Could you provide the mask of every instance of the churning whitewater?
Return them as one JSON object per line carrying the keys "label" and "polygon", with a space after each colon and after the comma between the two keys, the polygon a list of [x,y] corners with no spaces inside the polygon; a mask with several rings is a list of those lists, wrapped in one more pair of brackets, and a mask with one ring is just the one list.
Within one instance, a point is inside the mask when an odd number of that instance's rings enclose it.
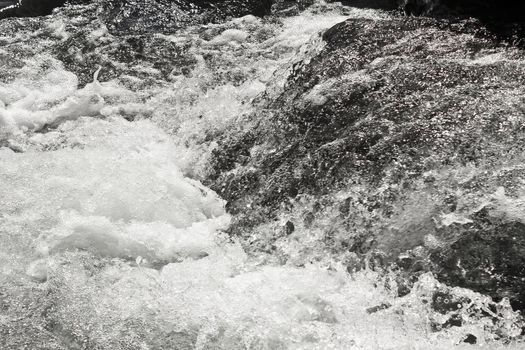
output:
{"label": "churning whitewater", "polygon": [[[362,10],[321,2],[291,14],[261,18],[250,15],[215,24],[194,24],[169,32],[117,33],[97,16],[97,4],[64,7],[43,18],[11,19],[0,21],[0,349],[142,349],[432,349],[471,348],[464,340],[475,338],[479,347],[519,349],[523,322],[505,299],[498,303],[471,290],[443,285],[429,272],[419,275],[409,293],[401,297],[396,292],[394,273],[367,267],[350,273],[343,260],[328,256],[318,259],[320,233],[314,230],[279,241],[279,249],[288,253],[288,263],[280,262],[274,251],[249,249],[247,243],[227,233],[234,214],[226,210],[226,201],[203,183],[210,174],[210,163],[218,145],[216,137],[255,126],[267,100],[282,93],[289,75],[325,47],[321,37],[325,29],[350,18],[382,22],[392,15],[375,10]],[[461,326],[435,328],[448,322],[450,315],[433,309],[437,290],[446,303],[459,302],[451,310],[462,319]],[[327,83],[311,90],[306,101],[314,106],[324,103],[331,88]],[[366,81],[366,75],[346,76],[347,81]],[[469,219],[448,215],[451,223]],[[275,228],[269,225],[265,234],[273,236]],[[326,221],[331,221],[330,207],[326,207]],[[288,227],[284,216],[276,221]],[[131,51],[141,45],[140,55]]]}

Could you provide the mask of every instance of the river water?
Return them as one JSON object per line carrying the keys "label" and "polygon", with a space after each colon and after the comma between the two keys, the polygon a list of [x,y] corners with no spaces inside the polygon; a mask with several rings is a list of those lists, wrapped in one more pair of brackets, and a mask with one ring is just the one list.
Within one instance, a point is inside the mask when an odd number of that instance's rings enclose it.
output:
{"label": "river water", "polygon": [[[225,234],[231,219],[221,198],[199,182],[207,176],[209,158],[216,145],[213,136],[250,125],[260,96],[280,93],[295,61],[306,60],[322,48],[320,32],[349,17],[383,19],[388,14],[320,2],[296,16],[259,18],[248,16],[220,24],[194,25],[169,34],[151,33],[139,36],[145,55],[129,59],[118,56],[124,39],[113,33],[95,16],[95,5],[65,8],[44,19],[13,19],[0,22],[0,293],[0,349],[431,349],[472,348],[462,341],[470,334],[488,348],[520,348],[519,344],[507,344],[497,339],[510,339],[521,332],[519,317],[503,301],[496,322],[488,298],[467,290],[443,286],[428,273],[421,276],[410,294],[402,298],[395,296],[388,274],[365,270],[350,275],[341,263],[325,261],[300,267],[268,263],[267,253],[246,253],[239,243]],[[462,326],[436,331],[432,326],[448,316],[431,309],[432,292],[442,288],[469,299]]]}

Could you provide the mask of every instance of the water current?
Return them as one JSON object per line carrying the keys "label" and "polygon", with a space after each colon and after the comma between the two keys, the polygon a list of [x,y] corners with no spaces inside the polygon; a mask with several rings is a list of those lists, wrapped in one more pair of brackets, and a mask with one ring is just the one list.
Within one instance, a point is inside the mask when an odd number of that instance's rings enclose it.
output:
{"label": "water current", "polygon": [[[40,19],[9,19],[0,23],[0,348],[5,349],[389,349],[468,349],[474,346],[520,349],[520,344],[501,342],[521,333],[520,317],[504,302],[498,304],[497,322],[489,298],[466,289],[443,286],[430,273],[422,275],[408,296],[397,297],[388,274],[366,269],[352,274],[338,261],[288,265],[270,263],[266,253],[246,253],[239,242],[225,234],[232,217],[225,211],[225,201],[201,183],[207,173],[215,135],[251,126],[260,96],[278,95],[295,62],[308,59],[322,48],[321,32],[350,17],[382,20],[390,15],[378,11],[354,9],[321,1],[303,12],[290,16],[242,17],[219,24],[194,25],[169,33],[141,33],[146,56],[128,60],[119,56],[123,40],[95,16],[95,5],[68,7]],[[430,308],[436,289],[470,300],[459,308],[464,310],[464,325],[436,331],[432,326],[449,317]],[[289,243],[288,249],[311,243],[307,240]],[[469,335],[477,338],[476,346],[462,342]]]}

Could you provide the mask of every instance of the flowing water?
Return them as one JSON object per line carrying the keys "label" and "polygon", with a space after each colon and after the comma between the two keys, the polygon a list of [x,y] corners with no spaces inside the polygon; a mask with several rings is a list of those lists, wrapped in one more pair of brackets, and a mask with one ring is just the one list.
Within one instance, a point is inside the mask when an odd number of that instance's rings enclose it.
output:
{"label": "flowing water", "polygon": [[[95,5],[69,7],[43,19],[13,19],[0,22],[0,292],[0,349],[444,349],[473,347],[461,341],[473,334],[481,347],[519,349],[521,344],[509,342],[522,332],[520,317],[504,302],[489,308],[490,299],[465,289],[444,287],[428,273],[421,276],[408,296],[396,297],[390,275],[367,270],[351,274],[337,261],[292,266],[270,263],[265,253],[246,253],[238,242],[224,233],[231,220],[222,199],[199,182],[205,178],[215,136],[252,125],[259,97],[279,94],[295,61],[306,60],[322,48],[319,33],[348,17],[385,18],[388,14],[320,2],[296,16],[259,18],[248,16],[220,24],[195,25],[167,34],[153,33],[120,37],[94,17]],[[464,325],[436,331],[432,325],[444,323],[448,316],[430,308],[437,289],[470,301],[458,306]],[[122,42],[142,44],[144,55],[127,58]],[[289,250],[310,244],[308,240],[289,243]]]}

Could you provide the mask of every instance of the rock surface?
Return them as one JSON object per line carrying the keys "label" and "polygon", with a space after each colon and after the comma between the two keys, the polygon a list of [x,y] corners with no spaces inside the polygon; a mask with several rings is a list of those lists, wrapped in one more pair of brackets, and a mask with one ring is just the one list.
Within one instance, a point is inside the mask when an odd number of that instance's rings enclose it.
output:
{"label": "rock surface", "polygon": [[[409,269],[416,274],[430,270],[437,271],[441,279],[452,285],[465,286],[497,298],[508,297],[517,309],[523,309],[522,250],[509,242],[521,239],[521,224],[507,217],[504,205],[519,200],[522,189],[519,161],[525,145],[523,106],[524,82],[523,51],[504,47],[476,21],[448,21],[419,18],[400,18],[388,20],[351,19],[333,27],[322,36],[327,46],[311,60],[297,64],[282,93],[276,98],[261,99],[257,123],[223,139],[214,156],[215,171],[208,182],[228,203],[228,209],[238,217],[230,232],[243,238],[248,249],[275,249],[255,238],[268,223],[283,217],[294,223],[294,235],[316,226],[325,233],[319,244],[319,259],[325,254],[345,255],[347,251],[362,257],[374,266],[386,266],[406,251],[416,251]],[[489,217],[481,224],[476,216],[481,207],[489,211]],[[273,239],[275,247],[287,239],[277,235]],[[475,245],[484,261],[472,256]],[[454,264],[460,260],[466,263],[459,269]],[[283,251],[284,261],[294,258]]]}
{"label": "rock surface", "polygon": [[110,31],[125,33],[164,32],[170,32],[187,26],[191,24],[214,22],[222,21],[230,17],[239,17],[251,14],[258,16],[262,16],[270,12],[272,4],[271,0],[258,1],[244,0],[211,1],[199,0],[191,1],[185,0],[128,0],[124,1],[102,1],[103,15]]}
{"label": "rock surface", "polygon": [[[136,29],[141,25],[152,31],[169,29],[177,19],[177,29],[189,23],[191,17],[196,15],[203,16],[202,20],[215,20],[227,17],[238,17],[249,14],[262,16],[270,12],[272,0],[257,1],[243,0],[228,0],[224,1],[202,0],[128,0],[124,1],[100,1],[107,19],[112,21],[115,28],[130,30]],[[63,6],[67,2],[73,4],[85,4],[93,1],[89,0],[21,0],[17,1],[0,1],[0,18],[15,17],[31,17],[49,15],[55,7]]]}
{"label": "rock surface", "polygon": [[350,6],[374,8],[388,10],[402,10],[406,15],[421,16],[428,16],[438,18],[476,18],[480,20],[495,34],[502,40],[509,41],[515,44],[522,44],[525,37],[525,6],[522,2],[509,0],[500,1],[492,0],[484,1],[486,0],[375,0],[371,1],[361,0],[347,0],[342,2]]}

